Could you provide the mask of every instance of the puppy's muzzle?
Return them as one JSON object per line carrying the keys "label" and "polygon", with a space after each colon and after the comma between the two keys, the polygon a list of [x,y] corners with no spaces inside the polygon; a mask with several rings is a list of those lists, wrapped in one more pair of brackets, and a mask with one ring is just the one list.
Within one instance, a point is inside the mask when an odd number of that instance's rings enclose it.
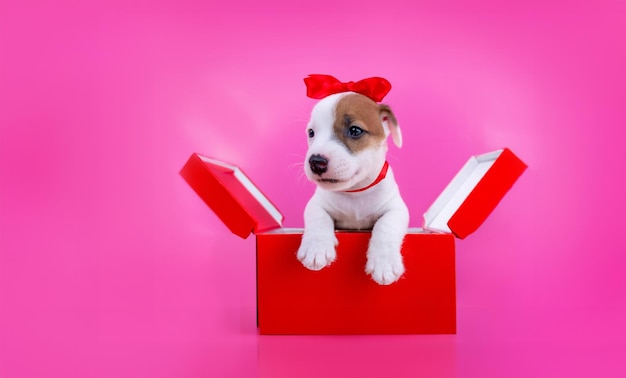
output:
{"label": "puppy's muzzle", "polygon": [[329,160],[325,156],[318,154],[313,154],[309,159],[309,163],[311,170],[314,174],[321,175],[325,172],[326,172],[328,168],[328,164]]}

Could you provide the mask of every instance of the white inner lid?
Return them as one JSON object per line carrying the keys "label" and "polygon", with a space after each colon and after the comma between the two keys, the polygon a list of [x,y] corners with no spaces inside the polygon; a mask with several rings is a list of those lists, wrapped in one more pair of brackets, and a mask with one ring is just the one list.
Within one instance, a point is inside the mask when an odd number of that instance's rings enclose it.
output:
{"label": "white inner lid", "polygon": [[429,208],[424,215],[424,222],[425,228],[443,232],[452,233],[448,226],[449,221],[472,191],[492,166],[504,150],[499,150],[485,154],[471,157],[468,161]]}
{"label": "white inner lid", "polygon": [[207,163],[223,167],[233,172],[235,177],[252,195],[272,217],[276,222],[278,224],[282,226],[282,215],[278,210],[258,188],[238,167],[218,160],[209,158],[201,155],[198,155],[201,159]]}

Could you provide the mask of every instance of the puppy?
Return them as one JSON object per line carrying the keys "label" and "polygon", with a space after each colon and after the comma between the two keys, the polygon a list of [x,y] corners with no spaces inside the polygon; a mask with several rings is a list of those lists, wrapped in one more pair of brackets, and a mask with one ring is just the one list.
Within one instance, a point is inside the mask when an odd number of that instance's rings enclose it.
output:
{"label": "puppy", "polygon": [[401,197],[391,169],[386,162],[387,138],[390,134],[395,144],[401,148],[402,140],[399,125],[389,106],[377,103],[368,97],[358,93],[348,91],[329,95],[322,99],[314,106],[307,126],[308,150],[305,160],[305,173],[308,179],[317,184],[316,191],[306,206],[304,213],[304,232],[297,256],[305,267],[312,270],[319,270],[331,264],[336,258],[336,247],[338,243],[334,229],[373,230],[368,248],[365,270],[377,284],[387,285],[397,281],[405,271],[400,248],[408,228],[409,214],[407,207]]}

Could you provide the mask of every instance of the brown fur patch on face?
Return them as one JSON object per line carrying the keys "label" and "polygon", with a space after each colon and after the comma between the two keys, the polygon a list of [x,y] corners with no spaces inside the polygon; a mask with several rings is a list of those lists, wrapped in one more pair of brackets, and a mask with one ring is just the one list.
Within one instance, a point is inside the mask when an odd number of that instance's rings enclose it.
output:
{"label": "brown fur patch on face", "polygon": [[[371,148],[378,148],[384,141],[386,137],[383,126],[380,119],[380,114],[383,109],[377,103],[365,96],[358,94],[348,94],[339,100],[336,107],[335,119],[333,127],[334,136],[346,146],[351,153],[356,153]],[[356,138],[350,136],[350,129],[355,126],[363,130],[362,134]]]}

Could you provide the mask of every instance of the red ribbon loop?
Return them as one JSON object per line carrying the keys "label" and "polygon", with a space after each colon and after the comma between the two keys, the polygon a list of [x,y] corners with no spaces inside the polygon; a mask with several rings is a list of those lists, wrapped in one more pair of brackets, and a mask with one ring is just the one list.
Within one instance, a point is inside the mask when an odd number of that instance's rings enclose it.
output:
{"label": "red ribbon loop", "polygon": [[386,79],[378,77],[373,77],[354,82],[351,81],[346,83],[341,82],[332,76],[326,75],[313,74],[303,79],[307,88],[307,96],[316,99],[320,99],[333,94],[351,91],[364,95],[376,102],[380,102],[391,89],[391,84]]}

